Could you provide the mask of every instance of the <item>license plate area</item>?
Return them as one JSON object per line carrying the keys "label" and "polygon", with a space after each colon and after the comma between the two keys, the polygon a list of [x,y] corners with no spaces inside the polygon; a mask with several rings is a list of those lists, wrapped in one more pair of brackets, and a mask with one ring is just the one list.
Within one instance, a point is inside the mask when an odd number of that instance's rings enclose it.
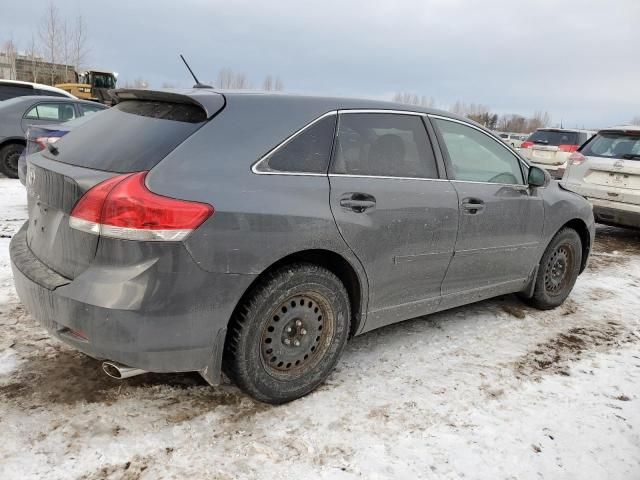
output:
{"label": "license plate area", "polygon": [[606,179],[606,184],[610,186],[622,188],[627,188],[629,184],[629,175],[622,173],[616,173],[610,172]]}

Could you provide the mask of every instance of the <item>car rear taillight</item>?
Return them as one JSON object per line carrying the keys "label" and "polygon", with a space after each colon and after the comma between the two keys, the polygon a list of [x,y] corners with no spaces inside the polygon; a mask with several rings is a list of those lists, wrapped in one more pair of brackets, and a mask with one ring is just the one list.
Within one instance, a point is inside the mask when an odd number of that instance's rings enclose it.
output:
{"label": "car rear taillight", "polygon": [[39,137],[34,140],[35,141],[39,148],[39,150],[43,150],[48,147],[46,146],[49,144],[55,143],[57,141],[62,137]]}
{"label": "car rear taillight", "polygon": [[576,152],[579,147],[579,145],[562,144],[558,146],[559,151],[566,152]]}
{"label": "car rear taillight", "polygon": [[208,204],[165,197],[151,192],[145,185],[146,171],[113,177],[91,188],[77,203],[71,213],[69,224],[72,228],[97,235],[130,240],[151,241],[182,241],[195,229],[214,213],[214,208]]}
{"label": "car rear taillight", "polygon": [[586,159],[584,155],[579,152],[573,152],[569,157],[569,161],[571,165],[579,165],[583,163]]}
{"label": "car rear taillight", "polygon": [[520,149],[521,148],[531,148],[534,144],[533,142],[529,141],[524,141],[521,145]]}

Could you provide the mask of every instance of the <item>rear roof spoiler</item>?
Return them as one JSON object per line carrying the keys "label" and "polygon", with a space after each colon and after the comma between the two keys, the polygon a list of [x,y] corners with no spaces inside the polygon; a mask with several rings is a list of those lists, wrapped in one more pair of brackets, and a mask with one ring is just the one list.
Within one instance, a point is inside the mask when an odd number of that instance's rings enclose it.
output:
{"label": "rear roof spoiler", "polygon": [[206,112],[207,118],[212,117],[222,109],[226,103],[223,95],[211,89],[206,89],[202,88],[196,89],[174,90],[157,90],[137,89],[123,88],[110,91],[111,95],[119,102],[130,100],[136,100],[159,101],[174,103],[190,104],[200,107]]}

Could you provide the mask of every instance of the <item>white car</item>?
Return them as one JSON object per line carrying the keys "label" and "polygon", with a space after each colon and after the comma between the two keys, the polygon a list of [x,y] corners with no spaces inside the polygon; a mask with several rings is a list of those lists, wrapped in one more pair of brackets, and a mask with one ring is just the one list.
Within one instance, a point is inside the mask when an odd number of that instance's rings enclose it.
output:
{"label": "white car", "polygon": [[527,136],[526,134],[514,133],[501,132],[497,132],[498,136],[506,143],[510,145],[515,149],[519,149],[522,143],[526,140]]}
{"label": "white car", "polygon": [[571,154],[577,151],[579,147],[596,134],[596,131],[573,129],[549,128],[543,128],[535,131],[520,147],[520,153],[532,164],[545,169],[555,178],[562,178],[564,172],[569,158]]}
{"label": "white car", "polygon": [[568,167],[561,182],[564,187],[587,198],[593,206],[595,221],[605,224],[640,228],[640,126],[620,126],[599,131],[590,141],[581,147],[579,151],[571,155]]}
{"label": "white car", "polygon": [[20,96],[31,96],[35,95],[46,96],[54,96],[71,98],[76,99],[76,97],[68,92],[59,88],[47,85],[37,83],[13,80],[0,79],[0,101],[6,100]]}

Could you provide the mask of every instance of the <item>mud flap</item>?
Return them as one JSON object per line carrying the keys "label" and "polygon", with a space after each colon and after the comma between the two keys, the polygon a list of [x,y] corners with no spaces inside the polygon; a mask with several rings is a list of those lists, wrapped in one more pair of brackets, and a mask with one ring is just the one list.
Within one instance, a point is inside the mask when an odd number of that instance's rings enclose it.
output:
{"label": "mud flap", "polygon": [[534,293],[537,276],[539,269],[539,264],[536,264],[530,276],[525,288],[522,290],[521,295],[527,298],[532,298]]}
{"label": "mud flap", "polygon": [[227,329],[222,327],[218,332],[212,352],[208,362],[204,369],[198,371],[209,385],[214,386],[220,385],[222,376],[221,368]]}

